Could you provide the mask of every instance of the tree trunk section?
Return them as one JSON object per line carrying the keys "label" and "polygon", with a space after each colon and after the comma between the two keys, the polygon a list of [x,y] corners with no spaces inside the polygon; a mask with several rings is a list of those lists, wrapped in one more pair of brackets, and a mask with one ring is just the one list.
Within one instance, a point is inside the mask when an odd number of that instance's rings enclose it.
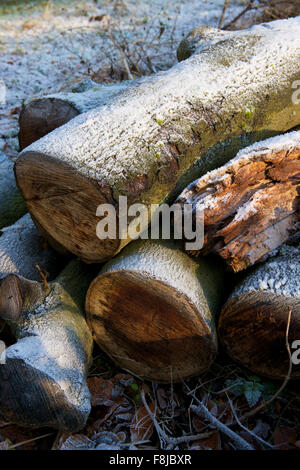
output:
{"label": "tree trunk section", "polygon": [[[76,260],[70,263],[56,280],[44,286],[34,281],[29,281],[19,275],[13,274],[6,277],[1,283],[0,311],[4,310],[3,305],[10,302],[11,324],[16,336],[17,342],[6,349],[5,364],[0,366],[0,413],[8,420],[26,426],[38,427],[47,426],[70,432],[74,432],[84,427],[90,411],[90,396],[86,381],[88,368],[90,364],[92,351],[92,338],[84,317],[83,310],[84,297],[89,283],[92,279],[92,271]],[[11,307],[15,304],[15,310]]]}
{"label": "tree trunk section", "polygon": [[164,383],[177,382],[181,379],[197,375],[207,370],[217,353],[217,341],[214,320],[219,311],[224,290],[224,275],[223,268],[214,262],[203,260],[195,262],[170,242],[154,242],[138,240],[130,245],[117,257],[104,266],[89,288],[86,299],[87,320],[97,343],[119,366],[142,378]]}
{"label": "tree trunk section", "polygon": [[204,247],[198,251],[188,252],[196,256],[213,252],[221,256],[233,271],[240,271],[257,262],[262,261],[273,251],[285,243],[300,238],[300,131],[278,136],[255,144],[239,152],[237,156],[227,164],[211,172],[190,184],[182,193],[177,200],[183,207],[187,203],[193,205],[193,219],[195,224],[198,218],[203,212],[204,218]]}
{"label": "tree trunk section", "polygon": [[13,164],[4,154],[0,154],[0,216],[0,228],[13,224],[17,220],[24,215],[27,211],[26,205],[24,200],[19,190],[16,185],[13,168]]}
{"label": "tree trunk section", "polygon": [[[298,248],[284,246],[280,251],[279,255],[258,266],[248,274],[245,278],[236,288],[222,310],[219,322],[219,337],[226,351],[230,357],[248,368],[254,373],[274,379],[284,379],[288,373],[290,360],[286,346],[286,335],[289,312],[291,309],[291,318],[288,336],[289,345],[292,354],[296,352],[293,346],[294,341],[299,341],[297,346],[299,350],[300,324],[300,253]],[[300,365],[293,362],[291,377],[295,379],[300,379]]]}
{"label": "tree trunk section", "polygon": [[24,108],[20,114],[19,121],[19,141],[20,149],[22,150],[40,138],[66,123],[78,115],[105,104],[112,98],[131,85],[131,81],[126,81],[119,83],[108,85],[100,85],[90,80],[83,82],[69,92],[63,92],[49,95],[31,100]]}
{"label": "tree trunk section", "polygon": [[224,33],[221,38],[207,43],[204,49],[169,70],[144,79],[121,94],[108,104],[81,115],[34,143],[22,152],[15,166],[17,181],[30,212],[47,233],[67,249],[87,262],[101,262],[112,257],[130,241],[124,233],[113,240],[99,240],[96,235],[96,208],[103,203],[114,204],[118,213],[118,195],[128,196],[128,202],[142,202],[148,206],[172,199],[191,181],[232,158],[241,147],[296,126],[300,123],[300,107],[292,103],[292,83],[300,78],[300,17],[257,26],[248,30]]}

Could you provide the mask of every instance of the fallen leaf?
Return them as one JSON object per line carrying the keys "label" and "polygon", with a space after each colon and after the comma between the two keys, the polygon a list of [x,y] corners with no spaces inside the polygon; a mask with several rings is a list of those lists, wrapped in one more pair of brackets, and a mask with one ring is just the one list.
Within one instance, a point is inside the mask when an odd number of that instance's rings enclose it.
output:
{"label": "fallen leaf", "polygon": [[280,450],[284,450],[295,449],[295,444],[297,440],[298,436],[297,430],[294,429],[287,426],[279,426],[276,430],[273,437],[275,446],[277,446],[279,451]]}
{"label": "fallen leaf", "polygon": [[[152,435],[154,427],[154,424],[145,407],[140,407],[136,412],[133,418],[131,426],[131,436],[132,442],[138,442],[146,440],[149,440]],[[152,413],[155,408],[155,404],[156,403],[152,402],[148,405]]]}

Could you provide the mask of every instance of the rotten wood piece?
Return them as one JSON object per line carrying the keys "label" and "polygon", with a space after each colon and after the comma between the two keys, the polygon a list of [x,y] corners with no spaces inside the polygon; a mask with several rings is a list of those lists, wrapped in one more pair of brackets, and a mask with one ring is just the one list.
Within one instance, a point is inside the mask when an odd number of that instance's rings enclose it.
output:
{"label": "rotten wood piece", "polygon": [[233,160],[190,184],[182,193],[177,200],[182,206],[187,203],[193,205],[193,211],[194,223],[203,213],[204,219],[204,244],[201,250],[188,253],[198,256],[213,252],[221,256],[232,270],[237,272],[265,259],[271,252],[287,242],[298,239],[300,235],[300,132],[296,131],[260,142],[240,151]]}
{"label": "rotten wood piece", "polygon": [[99,205],[108,203],[114,206],[119,217],[119,196],[128,196],[128,203],[141,202],[148,206],[171,200],[190,182],[234,157],[240,148],[300,124],[300,107],[294,104],[291,98],[291,84],[300,78],[300,17],[256,26],[248,30],[222,33],[222,39],[216,29],[216,38],[203,45],[189,58],[167,71],[146,78],[119,95],[108,104],[78,116],[26,148],[20,155],[15,166],[16,179],[30,212],[49,237],[88,263],[107,261],[131,241],[126,230],[113,239],[99,239],[96,234],[97,219],[96,212]]}
{"label": "rotten wood piece", "polygon": [[300,327],[300,251],[299,247],[283,246],[278,255],[252,269],[235,289],[224,306],[221,313],[218,327],[220,340],[229,356],[256,374],[262,375],[274,379],[285,379],[288,375],[290,360],[286,345],[286,335],[288,323],[289,312],[291,312],[290,323],[288,331],[288,342],[291,353],[292,369],[290,378],[295,379],[300,379],[299,349]]}
{"label": "rotten wood piece", "polygon": [[104,266],[89,288],[86,299],[87,320],[96,342],[119,366],[142,378],[162,383],[178,382],[182,379],[201,374],[209,368],[217,353],[217,340],[215,328],[215,319],[220,310],[224,293],[224,269],[214,260],[204,260],[194,261],[171,242],[161,241],[157,242],[138,240],[129,245],[119,255]]}

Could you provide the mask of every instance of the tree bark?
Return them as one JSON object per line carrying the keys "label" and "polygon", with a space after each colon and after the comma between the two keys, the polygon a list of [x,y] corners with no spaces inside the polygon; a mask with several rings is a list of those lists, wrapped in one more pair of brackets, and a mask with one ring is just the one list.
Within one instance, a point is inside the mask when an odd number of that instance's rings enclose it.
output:
{"label": "tree bark", "polygon": [[1,174],[0,183],[0,228],[13,224],[17,220],[25,214],[27,210],[26,207],[25,202],[19,190],[16,185],[13,168],[13,164],[5,155],[0,153],[0,176]]}
{"label": "tree bark", "polygon": [[0,294],[0,311],[4,311],[5,304],[9,303],[11,322],[17,341],[14,345],[7,347],[5,354],[5,364],[0,365],[0,413],[8,420],[22,425],[35,427],[48,426],[73,433],[84,427],[90,411],[90,396],[86,381],[87,372],[91,360],[92,346],[92,338],[84,317],[83,310],[84,297],[93,272],[80,262],[75,260],[70,263],[56,280],[44,286],[34,281],[29,281],[16,274],[9,275],[2,281]]}
{"label": "tree bark", "polygon": [[[293,348],[294,341],[299,341],[297,346],[299,350],[300,328],[300,254],[299,248],[284,246],[280,251],[279,255],[258,266],[249,273],[235,289],[226,303],[222,310],[219,322],[219,337],[228,355],[255,373],[274,379],[284,379],[288,373],[290,360],[286,346],[286,335],[289,312],[291,309],[291,319],[288,334],[288,340],[290,348],[292,354],[296,352]],[[291,377],[300,379],[300,365],[293,362]]]}
{"label": "tree bark", "polygon": [[232,158],[240,148],[300,124],[300,107],[292,102],[292,84],[300,78],[300,17],[256,26],[248,30],[222,33],[222,39],[216,31],[216,38],[200,48],[193,56],[170,69],[146,79],[122,93],[109,104],[83,114],[34,143],[21,153],[15,167],[16,178],[29,210],[46,232],[68,250],[87,262],[101,262],[111,258],[129,242],[126,232],[115,239],[99,240],[96,235],[96,208],[103,203],[113,204],[118,211],[118,196],[128,196],[128,202],[142,202],[148,206],[172,199],[191,181]]}
{"label": "tree bark", "polygon": [[53,94],[40,98],[36,98],[28,102],[20,114],[19,121],[19,141],[20,149],[22,150],[40,138],[66,123],[78,115],[105,104],[112,98],[129,87],[132,83],[131,81],[126,81],[109,85],[100,85],[90,80],[83,82],[69,92],[64,92]]}
{"label": "tree bark", "polygon": [[7,274],[13,273],[18,274],[30,280],[41,281],[41,276],[36,266],[38,265],[40,269],[49,273],[48,280],[54,279],[63,266],[64,260],[55,253],[42,238],[31,219],[29,214],[26,214],[13,225],[2,229],[3,233],[0,238],[0,280],[4,278]]}
{"label": "tree bark", "polygon": [[190,184],[182,193],[177,200],[183,207],[187,203],[193,205],[193,221],[197,222],[197,214],[204,214],[204,245],[201,250],[188,253],[198,256],[212,252],[221,256],[234,272],[240,271],[257,262],[262,261],[273,251],[285,243],[300,237],[300,131],[278,136],[255,144],[239,152],[235,158],[225,165],[211,172]]}
{"label": "tree bark", "polygon": [[86,299],[87,320],[95,340],[104,351],[121,367],[143,378],[163,383],[177,382],[181,379],[197,375],[207,370],[217,353],[217,341],[214,322],[220,308],[224,291],[224,269],[216,263],[206,260],[195,262],[170,242],[162,241],[158,242],[137,240],[129,246],[119,255],[104,266],[89,288]]}

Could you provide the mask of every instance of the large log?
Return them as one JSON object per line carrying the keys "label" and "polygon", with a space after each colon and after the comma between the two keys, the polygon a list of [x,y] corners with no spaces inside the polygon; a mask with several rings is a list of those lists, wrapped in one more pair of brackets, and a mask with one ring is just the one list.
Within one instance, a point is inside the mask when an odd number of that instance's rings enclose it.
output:
{"label": "large log", "polygon": [[138,240],[125,248],[123,252],[104,266],[89,288],[86,299],[87,320],[96,341],[105,352],[121,367],[143,378],[163,383],[176,382],[183,378],[197,375],[207,370],[217,353],[217,340],[215,328],[215,319],[219,311],[224,293],[224,270],[216,263],[208,260],[194,261],[170,242],[162,241],[158,242]]}
{"label": "large log", "polygon": [[[290,361],[286,345],[286,336],[289,314],[291,310],[291,317],[288,335],[288,340],[291,352],[297,355],[297,362],[299,362],[299,354],[295,349],[299,350],[300,328],[300,248],[284,246],[280,251],[279,255],[256,267],[247,276],[235,289],[226,303],[222,310],[219,322],[219,337],[226,351],[232,358],[248,368],[255,373],[263,375],[273,379],[284,379],[288,374]],[[292,366],[291,378],[300,378],[300,365],[294,362]]]}
{"label": "large log", "polygon": [[84,317],[83,310],[84,299],[87,288],[93,276],[93,271],[74,259],[53,282],[43,285],[35,281],[30,281],[16,274],[7,275],[2,281],[0,292],[0,311],[10,322],[18,341],[5,350],[5,364],[0,365],[0,413],[8,420],[21,425],[36,427],[48,426],[71,432],[76,431],[84,427],[90,411],[90,396],[86,381],[87,372],[91,360],[92,346],[92,338]]}
{"label": "large log", "polygon": [[0,152],[0,228],[7,226],[12,224],[26,213],[27,209],[23,198],[19,190],[16,185],[13,168],[13,164],[4,154]]}
{"label": "large log", "polygon": [[70,92],[63,92],[52,94],[31,100],[24,107],[19,116],[19,144],[21,150],[50,132],[66,123],[79,114],[83,113],[105,104],[112,98],[124,90],[135,81],[125,81],[108,85],[100,85],[90,80],[87,80],[76,86]]}
{"label": "large log", "polygon": [[235,272],[239,271],[259,261],[263,261],[269,254],[285,243],[300,237],[300,130],[260,142],[240,151],[236,157],[224,166],[209,173],[189,185],[175,201],[183,206],[190,203],[193,207],[193,219],[196,224],[197,214],[204,214],[204,245],[201,250],[188,252],[196,256],[213,252],[219,254]]}
{"label": "large log", "polygon": [[300,17],[256,26],[243,31],[216,33],[216,38],[201,45],[194,55],[167,71],[145,79],[137,85],[131,87],[106,105],[79,116],[31,145],[21,153],[15,167],[16,178],[29,210],[46,232],[64,247],[87,262],[100,262],[111,258],[130,241],[126,230],[114,239],[99,240],[96,235],[96,208],[103,203],[113,204],[118,211],[118,195],[128,196],[129,203],[142,202],[148,206],[172,199],[191,181],[232,158],[241,147],[292,128],[300,123],[300,107],[292,102],[293,82],[300,79]]}

